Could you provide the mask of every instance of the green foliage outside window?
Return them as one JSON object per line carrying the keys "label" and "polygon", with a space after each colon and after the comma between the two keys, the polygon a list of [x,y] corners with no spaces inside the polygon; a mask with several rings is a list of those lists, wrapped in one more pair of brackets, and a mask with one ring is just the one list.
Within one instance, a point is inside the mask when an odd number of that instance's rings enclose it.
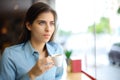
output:
{"label": "green foliage outside window", "polygon": [[59,36],[70,36],[72,32],[70,31],[65,31],[60,29],[58,33],[59,33]]}
{"label": "green foliage outside window", "polygon": [[88,32],[90,32],[94,33],[95,31],[96,34],[105,33],[109,33],[110,35],[111,32],[110,23],[108,18],[104,17],[103,16],[100,20],[100,22],[96,24],[90,25],[88,28]]}
{"label": "green foliage outside window", "polygon": [[117,11],[118,14],[120,14],[120,6]]}

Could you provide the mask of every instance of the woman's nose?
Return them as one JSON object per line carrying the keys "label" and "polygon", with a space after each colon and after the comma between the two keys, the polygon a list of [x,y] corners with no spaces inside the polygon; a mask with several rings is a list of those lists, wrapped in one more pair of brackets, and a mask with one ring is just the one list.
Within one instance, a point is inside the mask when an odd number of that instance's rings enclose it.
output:
{"label": "woman's nose", "polygon": [[50,31],[50,25],[48,25],[50,24],[46,25],[45,31],[48,31],[46,32]]}

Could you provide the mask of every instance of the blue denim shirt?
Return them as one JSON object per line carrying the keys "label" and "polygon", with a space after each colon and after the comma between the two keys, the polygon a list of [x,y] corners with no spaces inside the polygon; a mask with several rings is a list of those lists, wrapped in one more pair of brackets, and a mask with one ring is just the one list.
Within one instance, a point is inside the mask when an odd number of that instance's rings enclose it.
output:
{"label": "blue denim shirt", "polygon": [[[29,41],[24,45],[25,44],[20,44],[9,47],[4,50],[2,57],[0,61],[0,80],[30,80],[29,75],[28,77],[28,73],[32,67],[36,64],[37,60],[38,60],[39,54],[32,46],[30,42]],[[50,69],[46,72],[36,78],[35,80],[60,80],[61,76],[62,77],[64,70],[62,65],[62,67],[58,67],[54,66],[54,67]],[[63,54],[63,50],[61,46],[53,42],[48,42],[47,44],[46,42],[46,47],[49,55],[50,55],[54,54],[59,53]]]}

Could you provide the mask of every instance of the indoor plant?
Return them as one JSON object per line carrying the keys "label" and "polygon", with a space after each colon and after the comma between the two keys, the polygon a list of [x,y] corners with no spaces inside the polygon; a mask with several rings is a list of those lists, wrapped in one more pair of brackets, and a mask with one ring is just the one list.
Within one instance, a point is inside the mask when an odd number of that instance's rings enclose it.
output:
{"label": "indoor plant", "polygon": [[65,50],[66,59],[68,66],[70,63],[70,57],[72,53],[72,50]]}

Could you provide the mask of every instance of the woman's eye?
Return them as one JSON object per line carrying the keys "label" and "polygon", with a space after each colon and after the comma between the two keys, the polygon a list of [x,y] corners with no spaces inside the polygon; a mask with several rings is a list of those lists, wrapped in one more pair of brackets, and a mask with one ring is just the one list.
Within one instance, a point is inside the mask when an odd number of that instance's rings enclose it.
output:
{"label": "woman's eye", "polygon": [[42,21],[38,23],[41,25],[45,24],[45,21]]}
{"label": "woman's eye", "polygon": [[50,25],[52,25],[52,26],[56,24],[53,22],[51,22]]}

